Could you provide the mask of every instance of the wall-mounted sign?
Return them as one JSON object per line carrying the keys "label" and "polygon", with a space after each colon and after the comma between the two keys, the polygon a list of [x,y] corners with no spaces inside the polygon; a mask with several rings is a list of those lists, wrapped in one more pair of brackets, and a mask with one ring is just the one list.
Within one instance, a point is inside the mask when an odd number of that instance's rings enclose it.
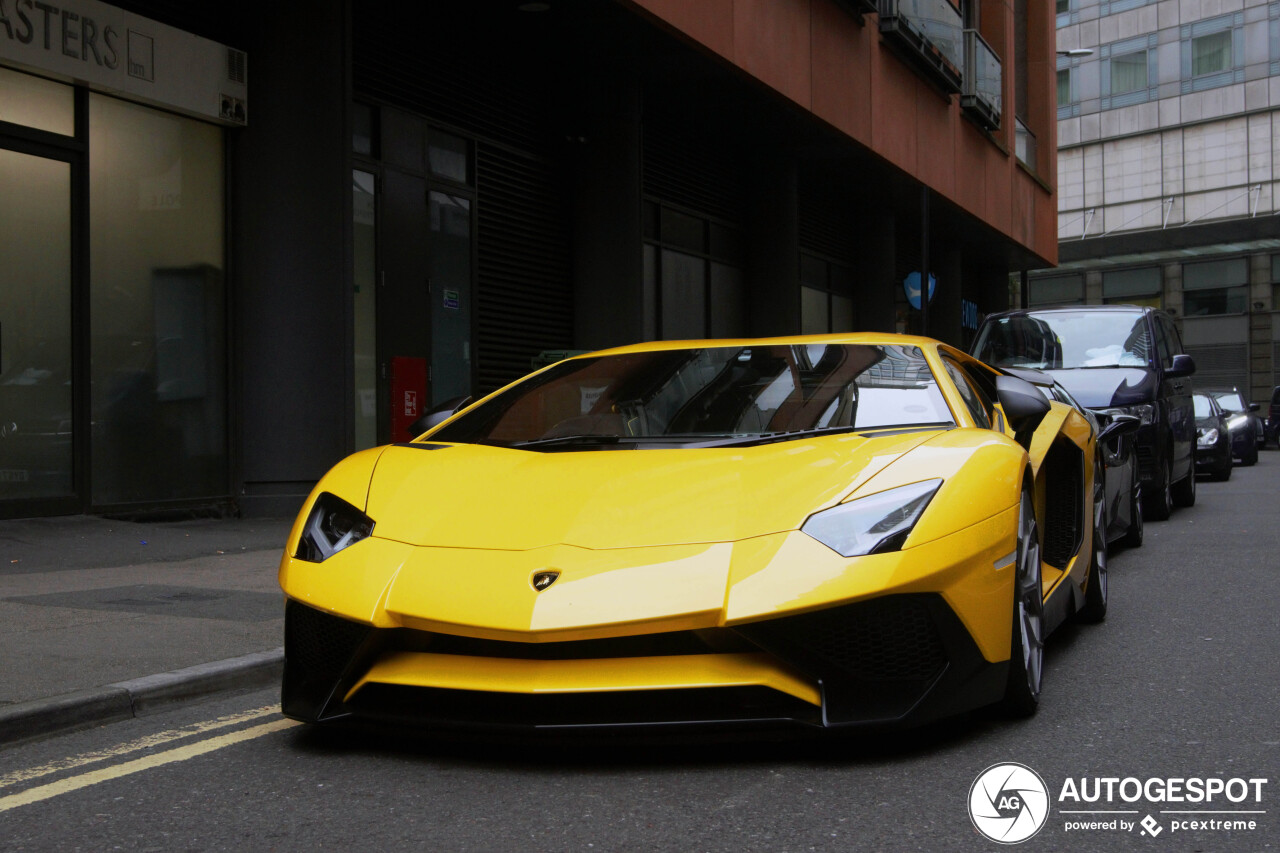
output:
{"label": "wall-mounted sign", "polygon": [[[909,303],[912,307],[918,310],[921,306],[921,277],[919,271],[913,271],[904,279],[904,290]],[[931,272],[929,279],[928,301],[932,304],[936,288],[936,278]]]}
{"label": "wall-mounted sign", "polygon": [[247,124],[247,57],[243,52],[95,0],[60,0],[57,6],[38,0],[0,0],[0,63],[51,76],[68,82],[85,83],[93,89],[231,125]]}

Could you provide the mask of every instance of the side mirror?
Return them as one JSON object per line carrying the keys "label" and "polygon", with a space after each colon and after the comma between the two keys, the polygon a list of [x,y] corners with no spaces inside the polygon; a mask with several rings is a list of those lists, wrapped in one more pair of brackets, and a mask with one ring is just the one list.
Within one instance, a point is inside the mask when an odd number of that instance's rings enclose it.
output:
{"label": "side mirror", "polygon": [[1172,365],[1165,372],[1167,377],[1174,378],[1190,376],[1196,372],[1196,366],[1194,360],[1190,355],[1182,354],[1174,355]]}
{"label": "side mirror", "polygon": [[1051,407],[1049,402],[1036,386],[1025,380],[1011,375],[1001,375],[996,377],[997,398],[1016,433],[1021,433],[1035,427]]}
{"label": "side mirror", "polygon": [[1255,402],[1249,404],[1249,411],[1255,412],[1260,410],[1260,404]]}
{"label": "side mirror", "polygon": [[460,396],[446,400],[431,409],[410,425],[409,432],[415,437],[438,425],[469,404],[472,400],[472,396]]}
{"label": "side mirror", "polygon": [[1140,427],[1140,419],[1131,415],[1118,414],[1111,417],[1110,421],[1099,432],[1097,439],[1099,443],[1134,432]]}

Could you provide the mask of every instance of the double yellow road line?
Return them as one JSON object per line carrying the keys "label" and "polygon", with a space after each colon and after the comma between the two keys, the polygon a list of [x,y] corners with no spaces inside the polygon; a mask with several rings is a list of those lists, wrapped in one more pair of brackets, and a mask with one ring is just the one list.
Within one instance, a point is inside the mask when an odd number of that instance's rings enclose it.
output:
{"label": "double yellow road line", "polygon": [[[189,759],[298,725],[294,720],[277,719],[271,721],[208,738],[109,766],[84,772],[5,796],[0,796],[0,813],[16,808],[157,767]],[[0,776],[0,790],[32,781],[41,777],[115,760],[131,754],[214,732],[280,713],[279,706],[273,705],[161,732],[103,750],[84,753],[37,767],[14,771]]]}

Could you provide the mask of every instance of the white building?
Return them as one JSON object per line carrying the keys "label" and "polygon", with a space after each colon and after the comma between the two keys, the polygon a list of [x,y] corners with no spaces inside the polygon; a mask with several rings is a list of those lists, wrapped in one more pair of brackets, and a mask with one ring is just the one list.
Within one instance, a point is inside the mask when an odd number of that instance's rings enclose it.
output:
{"label": "white building", "polygon": [[1280,304],[1275,291],[1280,279],[1280,3],[1263,0],[1057,0],[1059,269],[1032,276],[1029,295],[1031,304],[1127,302],[1162,306],[1178,319],[1188,350],[1197,360],[1197,385],[1233,384],[1249,388],[1254,400],[1265,401],[1280,378]]}

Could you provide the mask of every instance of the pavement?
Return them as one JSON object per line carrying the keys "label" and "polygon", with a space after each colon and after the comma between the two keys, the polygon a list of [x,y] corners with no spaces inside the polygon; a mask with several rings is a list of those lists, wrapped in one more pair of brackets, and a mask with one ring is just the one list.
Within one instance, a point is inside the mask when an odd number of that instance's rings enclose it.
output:
{"label": "pavement", "polygon": [[277,585],[277,567],[293,519],[205,519],[141,523],[86,516],[0,521],[0,746],[145,714],[164,707],[226,691],[261,687],[279,681],[283,660],[283,597]]}

